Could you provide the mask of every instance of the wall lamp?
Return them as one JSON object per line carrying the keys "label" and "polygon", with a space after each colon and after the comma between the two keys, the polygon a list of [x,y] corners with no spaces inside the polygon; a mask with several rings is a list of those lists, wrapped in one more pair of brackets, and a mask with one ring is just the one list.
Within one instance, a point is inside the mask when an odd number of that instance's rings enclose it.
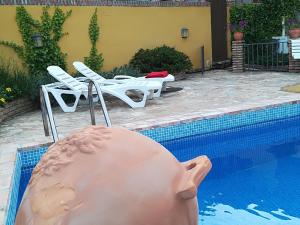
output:
{"label": "wall lamp", "polygon": [[37,47],[42,47],[43,45],[42,40],[42,36],[38,33],[33,35],[32,34],[32,38],[34,42],[34,46]]}
{"label": "wall lamp", "polygon": [[189,37],[189,29],[184,27],[185,28],[181,28],[181,38],[184,38],[185,39]]}

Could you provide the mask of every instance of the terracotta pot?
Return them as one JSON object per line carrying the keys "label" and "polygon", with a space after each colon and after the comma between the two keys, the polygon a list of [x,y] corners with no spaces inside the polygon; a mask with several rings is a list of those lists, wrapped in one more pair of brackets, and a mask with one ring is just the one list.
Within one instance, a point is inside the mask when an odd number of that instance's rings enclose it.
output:
{"label": "terracotta pot", "polygon": [[300,31],[299,33],[298,28],[293,29],[289,30],[289,34],[292,39],[298,38],[300,35]]}
{"label": "terracotta pot", "polygon": [[297,31],[298,35],[299,38],[300,36],[300,28],[298,28],[294,29]]}
{"label": "terracotta pot", "polygon": [[97,224],[106,225],[198,225],[197,188],[211,168],[211,164],[207,156],[201,156],[181,164],[171,153],[158,143],[138,133],[121,128],[106,128],[98,126],[91,126],[69,136],[52,145],[44,155],[35,168],[22,200],[16,219],[16,225],[27,225],[31,224],[40,225],[72,225],[76,224],[85,225],[93,225]]}
{"label": "terracotta pot", "polygon": [[234,39],[235,41],[239,41],[243,40],[244,36],[245,35],[241,32],[234,32]]}

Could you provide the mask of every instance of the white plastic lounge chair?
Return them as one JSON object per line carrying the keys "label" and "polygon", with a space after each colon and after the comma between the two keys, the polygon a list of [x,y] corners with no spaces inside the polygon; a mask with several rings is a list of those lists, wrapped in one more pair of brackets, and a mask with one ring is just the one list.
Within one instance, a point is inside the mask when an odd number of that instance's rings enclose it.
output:
{"label": "white plastic lounge chair", "polygon": [[[57,79],[61,84],[67,88],[67,90],[62,87],[54,87],[52,90],[50,86],[48,86],[49,93],[50,91],[64,112],[73,112],[75,111],[81,95],[83,95],[86,99],[88,96],[88,87],[87,83],[81,82],[75,78],[70,75],[58,66],[48,66],[47,69],[50,75]],[[121,84],[105,82],[107,83],[101,83],[101,90],[103,93],[107,93],[112,95],[120,99],[126,103],[133,108],[144,107],[146,103],[147,98],[151,93],[149,92],[149,88],[142,83],[127,83]],[[126,93],[126,92],[132,90],[137,90],[143,93],[143,97],[141,101],[137,102],[131,99]],[[75,101],[73,106],[68,106],[63,99],[61,94],[70,94],[75,96]],[[152,83],[153,87],[151,88],[156,88],[161,84],[157,83]]]}
{"label": "white plastic lounge chair", "polygon": [[300,39],[296,39],[298,40],[291,40],[291,45],[292,55],[294,59],[300,59]]}
{"label": "white plastic lounge chair", "polygon": [[[153,78],[149,79],[144,77],[137,78],[129,76],[123,75],[118,75],[113,78],[115,79],[106,79],[97,73],[92,70],[83,63],[78,61],[73,62],[73,64],[76,70],[86,77],[90,79],[99,83],[105,82],[120,83],[124,84],[130,82],[130,83],[134,83],[147,82],[143,84],[146,85],[150,88],[153,87],[153,83],[154,82],[157,84],[155,85],[154,86],[158,87],[153,91],[153,97],[160,97],[162,89],[163,89],[166,82],[170,81],[174,81],[174,76],[169,74],[167,77],[163,78]],[[161,84],[159,86],[157,83]]]}

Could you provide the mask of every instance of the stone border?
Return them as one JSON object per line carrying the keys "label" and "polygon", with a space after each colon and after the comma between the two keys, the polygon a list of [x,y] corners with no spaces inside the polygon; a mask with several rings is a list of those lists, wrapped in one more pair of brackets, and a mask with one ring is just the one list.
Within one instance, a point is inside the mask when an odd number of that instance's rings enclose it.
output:
{"label": "stone border", "polygon": [[295,100],[291,101],[285,102],[280,103],[262,106],[260,106],[252,108],[239,110],[228,112],[221,113],[205,116],[204,115],[176,121],[159,124],[150,126],[141,126],[131,130],[136,131],[144,131],[158,128],[162,128],[174,125],[176,125],[194,122],[195,121],[203,120],[212,119],[218,118],[227,115],[233,115],[248,112],[262,110],[274,108],[284,105],[287,105],[300,104],[300,100]]}
{"label": "stone border", "polygon": [[11,192],[13,184],[13,179],[16,163],[17,150],[18,146],[15,144],[7,144],[3,146],[5,149],[5,153],[2,151],[0,151],[0,200],[1,198],[0,205],[0,225],[5,225],[7,215],[8,207],[10,203]]}
{"label": "stone border", "polygon": [[12,118],[16,116],[24,113],[29,112],[37,108],[37,104],[32,101],[28,98],[19,98],[21,99],[14,100],[4,105],[4,107],[0,107],[0,123],[6,120],[12,119]]}
{"label": "stone border", "polygon": [[155,1],[123,0],[125,1],[119,0],[114,1],[112,0],[0,0],[0,5],[38,5],[43,6],[47,5],[52,6],[119,6],[142,7],[182,7],[205,6],[209,6],[211,3],[205,0],[185,1],[165,1],[153,0]]}

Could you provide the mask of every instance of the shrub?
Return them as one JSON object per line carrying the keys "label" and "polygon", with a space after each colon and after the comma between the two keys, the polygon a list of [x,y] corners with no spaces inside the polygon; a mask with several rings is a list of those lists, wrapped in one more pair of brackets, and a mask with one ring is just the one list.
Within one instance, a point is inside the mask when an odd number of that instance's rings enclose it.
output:
{"label": "shrub", "polygon": [[12,63],[9,64],[2,59],[0,59],[0,78],[1,82],[0,87],[0,106],[4,105],[8,102],[22,95],[23,91],[27,90],[26,86],[26,82],[23,81],[25,80],[15,80],[14,77],[23,75],[23,72],[20,70]]}
{"label": "shrub", "polygon": [[230,30],[232,31],[230,32],[244,32],[244,31],[247,26],[247,21],[243,20],[240,21],[236,24],[231,24]]}
{"label": "shrub", "polygon": [[15,98],[14,97],[13,89],[9,87],[0,87],[0,106],[3,106],[4,105],[11,100]]}
{"label": "shrub", "polygon": [[107,79],[112,79],[114,76],[119,75],[125,75],[129,76],[138,77],[143,76],[139,70],[129,65],[122,65],[124,66],[114,68],[112,71],[106,72],[102,72],[101,75]]}
{"label": "shrub", "polygon": [[172,73],[186,72],[192,69],[192,64],[188,56],[183,53],[178,51],[174,48],[170,47],[164,45],[164,46],[151,49],[140,49],[133,57],[130,62],[130,65],[139,70],[143,73],[146,73],[154,71],[159,71],[166,70]]}
{"label": "shrub", "polygon": [[6,103],[19,97],[29,97],[33,100],[38,101],[39,91],[40,85],[50,83],[54,81],[53,78],[45,73],[41,73],[34,76],[30,76],[25,72],[16,67],[16,65],[12,62],[7,62],[0,58],[0,78],[1,82],[0,87],[0,105],[4,105]]}
{"label": "shrub", "polygon": [[289,18],[287,21],[288,28],[291,29],[299,28],[299,24],[297,20],[293,18]]}
{"label": "shrub", "polygon": [[104,59],[103,58],[101,53],[98,53],[98,51],[96,45],[99,38],[100,33],[99,30],[100,29],[97,20],[98,20],[97,15],[97,9],[95,9],[95,11],[91,18],[89,26],[89,37],[92,45],[89,56],[84,58],[84,63],[93,70],[97,72],[99,72],[101,69],[102,68]]}

